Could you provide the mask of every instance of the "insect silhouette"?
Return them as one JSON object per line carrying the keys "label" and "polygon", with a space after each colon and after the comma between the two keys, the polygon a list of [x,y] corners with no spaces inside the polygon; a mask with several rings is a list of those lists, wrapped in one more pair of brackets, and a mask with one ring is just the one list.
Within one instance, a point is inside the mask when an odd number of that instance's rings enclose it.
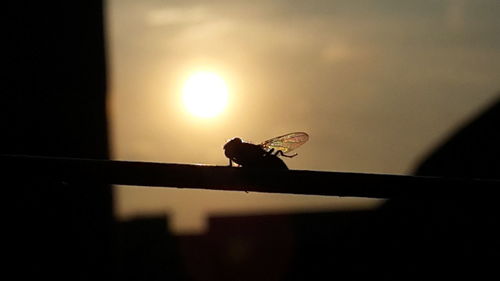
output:
{"label": "insect silhouette", "polygon": [[248,168],[284,169],[289,169],[279,156],[291,158],[297,156],[297,154],[289,155],[285,154],[297,148],[303,144],[309,139],[309,134],[302,132],[294,132],[267,140],[259,144],[253,144],[242,140],[241,138],[237,137],[230,140],[224,145],[224,152],[226,157],[229,158],[229,166],[232,166],[233,162],[243,167]]}

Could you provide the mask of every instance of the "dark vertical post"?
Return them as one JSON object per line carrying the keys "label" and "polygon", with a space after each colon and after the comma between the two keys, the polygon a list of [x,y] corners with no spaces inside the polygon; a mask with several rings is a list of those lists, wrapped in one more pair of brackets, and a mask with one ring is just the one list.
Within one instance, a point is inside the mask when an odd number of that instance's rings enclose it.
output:
{"label": "dark vertical post", "polygon": [[[97,0],[87,1],[35,1],[10,3],[5,9],[7,34],[2,43],[7,49],[4,65],[3,89],[1,97],[1,153],[8,153],[71,157],[108,158],[108,145],[105,101],[106,83],[103,13],[102,2]],[[71,280],[106,279],[110,276],[109,243],[112,215],[110,186],[95,184],[73,184],[69,186],[63,182],[32,181],[26,182],[22,179],[10,178],[6,174],[6,180],[1,183],[9,219],[4,230],[12,247],[7,258],[16,274],[15,279],[43,278]]]}

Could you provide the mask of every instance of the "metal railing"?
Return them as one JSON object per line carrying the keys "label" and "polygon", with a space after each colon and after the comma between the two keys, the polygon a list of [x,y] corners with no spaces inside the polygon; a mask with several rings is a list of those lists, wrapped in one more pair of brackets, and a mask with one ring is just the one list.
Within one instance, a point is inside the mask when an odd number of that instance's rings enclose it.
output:
{"label": "metal railing", "polygon": [[1,155],[0,159],[4,171],[4,175],[16,177],[23,181],[36,180],[47,180],[51,181],[97,183],[124,185],[203,189],[296,194],[378,198],[417,197],[433,197],[442,196],[446,197],[479,195],[484,196],[496,195],[500,189],[500,180],[494,179],[470,179],[377,174],[334,172],[299,170],[266,170],[221,166],[142,162],[46,157],[14,155]]}

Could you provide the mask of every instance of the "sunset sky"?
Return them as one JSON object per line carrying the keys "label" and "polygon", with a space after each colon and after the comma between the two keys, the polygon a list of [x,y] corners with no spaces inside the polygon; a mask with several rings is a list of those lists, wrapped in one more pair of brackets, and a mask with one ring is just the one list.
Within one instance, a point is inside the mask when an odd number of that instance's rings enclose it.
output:
{"label": "sunset sky", "polygon": [[[256,143],[290,132],[303,131],[310,135],[310,140],[297,150],[298,157],[285,160],[290,169],[402,174],[409,174],[417,163],[459,125],[486,106],[500,94],[500,0],[355,1],[229,1],[152,1],[112,0],[107,2],[107,30],[109,77],[109,112],[113,159],[126,160],[227,165],[222,148],[227,139],[237,136]],[[300,211],[317,209],[326,210],[375,206],[381,201],[363,199],[281,195],[153,188],[116,187],[116,216],[124,218],[142,214],[166,213],[171,215],[172,229],[182,232],[201,230],[206,214]],[[219,115],[207,118],[194,115],[184,106],[182,93],[188,78],[200,71],[216,74],[227,86],[227,104]]]}

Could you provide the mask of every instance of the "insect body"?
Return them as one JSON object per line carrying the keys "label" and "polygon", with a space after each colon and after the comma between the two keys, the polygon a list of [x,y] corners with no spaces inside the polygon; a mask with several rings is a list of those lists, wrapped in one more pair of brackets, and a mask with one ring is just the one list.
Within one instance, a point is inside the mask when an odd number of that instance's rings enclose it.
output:
{"label": "insect body", "polygon": [[307,133],[301,132],[295,132],[267,140],[260,144],[254,144],[243,141],[241,138],[234,138],[228,141],[224,146],[225,155],[229,158],[229,165],[232,166],[233,161],[243,167],[252,168],[283,169],[288,169],[285,163],[278,157],[279,155],[291,158],[296,156],[297,154],[290,155],[284,154],[295,149],[306,142],[309,137]]}

